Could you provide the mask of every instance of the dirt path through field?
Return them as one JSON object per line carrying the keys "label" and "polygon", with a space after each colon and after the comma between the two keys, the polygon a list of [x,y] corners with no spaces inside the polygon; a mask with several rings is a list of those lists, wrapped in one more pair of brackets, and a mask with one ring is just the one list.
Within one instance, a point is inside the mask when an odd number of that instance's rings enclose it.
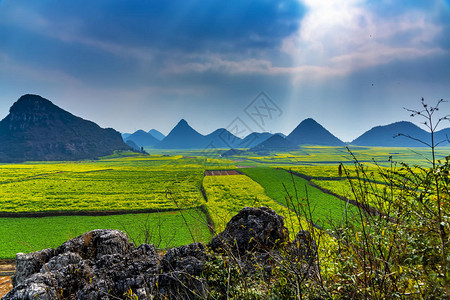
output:
{"label": "dirt path through field", "polygon": [[9,259],[7,260],[0,260],[0,276],[10,276],[14,274],[15,270],[15,264],[14,260]]}
{"label": "dirt path through field", "polygon": [[181,210],[181,208],[175,208],[171,209],[157,209],[123,210],[119,210],[87,211],[66,211],[34,212],[21,212],[17,213],[13,212],[0,212],[0,218],[14,218],[29,217],[33,218],[44,217],[67,216],[110,216],[114,215],[135,214],[143,214],[159,212],[172,212]]}
{"label": "dirt path through field", "polygon": [[236,170],[206,170],[204,175],[207,176],[213,176],[230,175],[242,175],[242,173]]}

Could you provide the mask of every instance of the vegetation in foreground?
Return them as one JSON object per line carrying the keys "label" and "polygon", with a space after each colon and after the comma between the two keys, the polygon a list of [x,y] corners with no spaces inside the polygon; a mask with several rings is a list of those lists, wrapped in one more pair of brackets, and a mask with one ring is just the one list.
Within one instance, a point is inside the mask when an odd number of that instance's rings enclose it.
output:
{"label": "vegetation in foreground", "polygon": [[385,189],[379,189],[373,181],[373,176],[354,155],[354,170],[358,175],[356,180],[350,180],[351,174],[343,164],[339,169],[341,174],[349,179],[351,192],[359,202],[377,201],[384,206],[383,214],[369,215],[359,208],[359,215],[356,220],[348,221],[341,227],[335,228],[333,233],[337,238],[338,246],[332,253],[335,263],[335,275],[323,278],[316,287],[329,298],[378,299],[393,298],[432,299],[450,299],[450,237],[449,233],[450,197],[450,155],[440,160],[436,154],[436,147],[441,141],[434,140],[434,133],[441,122],[450,120],[450,114],[437,119],[435,115],[444,100],[440,100],[435,106],[428,106],[422,99],[422,110],[409,110],[416,117],[422,117],[431,134],[430,141],[420,141],[430,147],[429,167],[391,161],[391,168],[378,168],[378,175],[383,178]]}

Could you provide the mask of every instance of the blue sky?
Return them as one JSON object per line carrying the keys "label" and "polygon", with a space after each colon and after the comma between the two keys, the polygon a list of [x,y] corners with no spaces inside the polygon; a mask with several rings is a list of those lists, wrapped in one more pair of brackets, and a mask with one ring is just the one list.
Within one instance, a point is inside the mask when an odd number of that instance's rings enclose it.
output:
{"label": "blue sky", "polygon": [[[103,127],[112,127],[123,132],[155,128],[166,134],[182,117],[204,135],[220,127],[228,127],[238,118],[252,130],[262,130],[244,111],[263,90],[280,110],[262,129],[287,134],[305,118],[312,117],[344,141],[350,141],[372,127],[410,119],[403,107],[418,108],[421,96],[432,103],[442,98],[450,100],[450,0],[401,1],[317,0],[207,1],[183,0],[165,1],[119,0],[76,1],[58,0],[0,0],[0,118],[6,116],[9,108],[23,93],[39,94],[72,113],[96,122]],[[450,112],[450,103],[444,107]]]}

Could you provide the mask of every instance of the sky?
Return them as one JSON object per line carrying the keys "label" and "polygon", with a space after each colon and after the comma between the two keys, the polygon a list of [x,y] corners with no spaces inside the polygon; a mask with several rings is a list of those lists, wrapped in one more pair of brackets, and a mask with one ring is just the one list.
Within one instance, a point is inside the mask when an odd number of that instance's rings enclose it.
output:
{"label": "sky", "polygon": [[[372,127],[410,119],[405,108],[420,109],[420,98],[431,104],[440,99],[450,100],[450,0],[260,0],[202,0],[145,1],[141,0],[19,0],[0,0],[0,118],[5,117],[13,103],[23,94],[38,94],[76,115],[122,132],[156,129],[166,134],[183,118],[200,133],[207,134],[218,128],[289,133],[304,119],[313,118],[343,141],[351,141]],[[441,107],[450,112],[450,102]]]}

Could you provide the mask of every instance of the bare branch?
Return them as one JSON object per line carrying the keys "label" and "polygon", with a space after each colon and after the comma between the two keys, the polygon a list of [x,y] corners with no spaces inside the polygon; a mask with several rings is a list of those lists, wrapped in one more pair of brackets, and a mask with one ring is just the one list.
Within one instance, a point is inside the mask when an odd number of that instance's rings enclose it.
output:
{"label": "bare branch", "polygon": [[436,144],[437,147],[439,145],[446,142],[450,143],[450,139],[449,139],[448,135],[446,135],[446,139],[442,140],[437,143]]}
{"label": "bare branch", "polygon": [[433,129],[435,131],[440,123],[443,121],[446,121],[444,120],[450,121],[450,115],[446,115],[446,116],[439,118],[436,124]]}
{"label": "bare branch", "polygon": [[417,138],[413,137],[408,134],[399,133],[398,135],[394,135],[394,138],[401,136],[403,136],[416,141],[421,143],[429,147],[431,147],[431,145],[430,144],[423,141]]}

